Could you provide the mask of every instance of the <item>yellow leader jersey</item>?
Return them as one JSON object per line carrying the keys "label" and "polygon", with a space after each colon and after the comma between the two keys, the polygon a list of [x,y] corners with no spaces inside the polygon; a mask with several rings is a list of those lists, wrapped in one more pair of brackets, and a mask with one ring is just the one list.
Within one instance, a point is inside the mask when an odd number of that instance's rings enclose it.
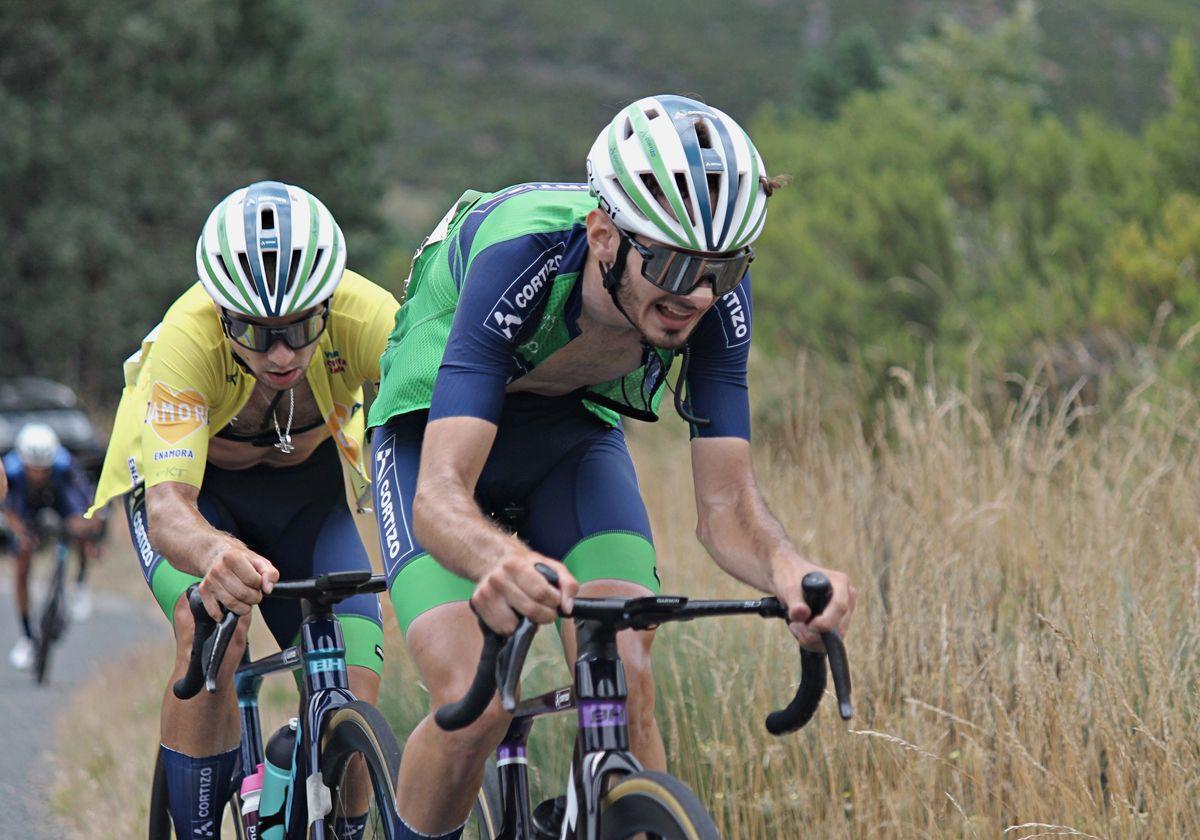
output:
{"label": "yellow leader jersey", "polygon": [[[124,362],[125,384],[93,506],[87,516],[143,481],[148,487],[171,480],[201,487],[209,439],[230,422],[249,399],[257,380],[236,362],[211,299],[198,281],[170,306],[162,322],[146,336],[139,351]],[[370,495],[363,454],[363,381],[379,382],[380,356],[386,346],[399,304],[391,293],[350,271],[346,271],[330,301],[329,321],[305,374],[321,414],[350,470],[360,512]]]}

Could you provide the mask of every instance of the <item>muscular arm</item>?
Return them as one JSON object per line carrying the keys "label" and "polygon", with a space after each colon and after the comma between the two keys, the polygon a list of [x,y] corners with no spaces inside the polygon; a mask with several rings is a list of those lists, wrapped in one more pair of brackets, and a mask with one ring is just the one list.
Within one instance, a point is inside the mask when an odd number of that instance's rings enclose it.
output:
{"label": "muscular arm", "polygon": [[156,551],[169,559],[170,564],[178,570],[200,577],[205,575],[220,552],[231,544],[242,544],[229,534],[219,531],[206,521],[200,513],[197,504],[199,489],[183,482],[164,482],[148,488],[146,492],[147,514],[151,544]]}
{"label": "muscular arm", "polygon": [[217,601],[240,615],[261,600],[263,591],[269,593],[279,574],[269,561],[248,549],[240,540],[215,528],[204,519],[197,506],[199,489],[183,482],[165,482],[147,488],[147,515],[151,545],[178,570],[203,578],[200,589],[210,615],[219,620],[221,615]]}
{"label": "muscular arm", "polygon": [[[471,601],[490,626],[501,632],[510,632],[516,625],[507,607],[542,623],[555,619],[559,605],[568,610],[577,584],[562,565],[529,549],[520,539],[500,529],[484,515],[474,498],[474,490],[496,436],[496,425],[480,418],[461,416],[431,420],[426,428],[416,491],[413,504],[414,533],[420,543],[446,568],[479,584]],[[548,585],[532,567],[535,562],[545,563],[560,573],[561,593]]]}
{"label": "muscular arm", "polygon": [[[773,592],[788,605],[793,631],[802,643],[819,649],[819,632],[836,627],[846,630],[856,594],[843,573],[819,567],[799,555],[779,523],[767,507],[758,488],[751,461],[749,441],[738,438],[698,438],[692,441],[692,455],[698,514],[697,535],[715,561],[732,576],[763,591]],[[800,582],[804,575],[813,570],[823,571],[833,582],[834,596],[824,613],[809,624],[810,612],[801,595]]]}

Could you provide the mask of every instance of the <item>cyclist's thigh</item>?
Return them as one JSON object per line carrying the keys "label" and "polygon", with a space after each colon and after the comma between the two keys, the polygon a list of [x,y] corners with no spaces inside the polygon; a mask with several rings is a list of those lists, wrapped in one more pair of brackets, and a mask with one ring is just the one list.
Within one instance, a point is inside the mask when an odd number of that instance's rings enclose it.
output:
{"label": "cyclist's thigh", "polygon": [[[154,550],[150,543],[144,484],[139,484],[122,498],[130,534],[144,579],[168,620],[173,622],[174,608],[180,597],[192,583],[198,582],[200,578],[174,568],[165,557]],[[199,512],[213,527],[237,535],[236,527],[229,513],[218,500],[201,488],[197,501]]]}
{"label": "cyclist's thigh", "polygon": [[425,613],[443,605],[467,601],[475,585],[445,569],[417,542],[412,530],[412,502],[415,491],[425,419],[422,412],[396,416],[374,431],[372,442],[375,478],[373,489],[380,543],[389,585],[389,593],[399,625],[407,640],[414,621]]}
{"label": "cyclist's thigh", "polygon": [[548,556],[561,559],[581,584],[597,580],[627,581],[656,593],[660,589],[649,519],[621,429],[605,427],[589,440],[579,444],[553,469],[529,498],[528,516],[520,533],[534,549]]}

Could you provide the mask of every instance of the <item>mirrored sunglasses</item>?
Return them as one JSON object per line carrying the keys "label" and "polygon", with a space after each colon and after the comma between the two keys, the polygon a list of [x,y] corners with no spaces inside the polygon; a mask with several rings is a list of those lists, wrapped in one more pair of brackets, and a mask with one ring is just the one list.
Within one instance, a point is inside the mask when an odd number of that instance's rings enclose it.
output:
{"label": "mirrored sunglasses", "polygon": [[754,258],[753,248],[748,248],[730,255],[708,255],[682,251],[658,244],[646,245],[634,239],[622,231],[624,237],[643,259],[642,276],[651,283],[672,294],[687,295],[703,282],[710,282],[715,296],[719,297],[733,290],[740,282]]}
{"label": "mirrored sunglasses", "polygon": [[245,320],[226,311],[222,312],[221,318],[224,329],[229,338],[246,349],[257,352],[266,352],[277,341],[283,341],[291,350],[299,350],[318,340],[326,327],[329,308],[327,303],[311,315],[301,320],[279,326],[269,326]]}

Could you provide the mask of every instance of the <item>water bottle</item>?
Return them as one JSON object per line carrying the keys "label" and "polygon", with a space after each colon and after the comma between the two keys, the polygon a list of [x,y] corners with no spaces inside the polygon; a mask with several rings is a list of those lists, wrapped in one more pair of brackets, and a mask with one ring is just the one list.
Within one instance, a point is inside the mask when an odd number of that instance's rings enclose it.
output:
{"label": "water bottle", "polygon": [[258,827],[259,811],[264,765],[260,763],[254,772],[245,776],[242,782],[240,792],[242,804],[241,811],[246,840],[259,840]]}
{"label": "water bottle", "polygon": [[298,722],[297,718],[293,718],[274,733],[266,745],[258,810],[258,830],[260,840],[284,840],[286,805],[290,785]]}

